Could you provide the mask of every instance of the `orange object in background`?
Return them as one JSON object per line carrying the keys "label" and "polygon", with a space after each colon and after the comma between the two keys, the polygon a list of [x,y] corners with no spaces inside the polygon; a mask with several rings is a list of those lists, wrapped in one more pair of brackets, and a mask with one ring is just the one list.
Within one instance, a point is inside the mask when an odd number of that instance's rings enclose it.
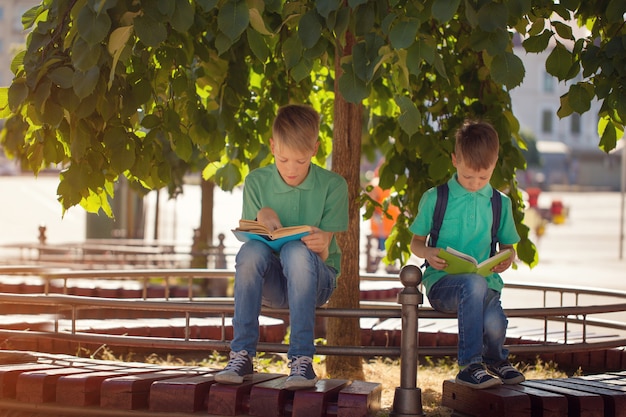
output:
{"label": "orange object in background", "polygon": [[541,192],[541,188],[531,187],[526,190],[528,195],[528,199],[529,207],[536,208],[538,207],[538,199]]}
{"label": "orange object in background", "polygon": [[[372,235],[379,239],[379,249],[384,251],[384,242],[391,232],[399,213],[399,208],[391,204],[388,206],[387,213],[392,217],[390,218],[385,214],[381,208],[377,207],[375,209],[371,219],[371,229]],[[390,190],[384,190],[380,187],[377,184],[372,190],[370,194],[372,198],[381,204],[390,196]]]}

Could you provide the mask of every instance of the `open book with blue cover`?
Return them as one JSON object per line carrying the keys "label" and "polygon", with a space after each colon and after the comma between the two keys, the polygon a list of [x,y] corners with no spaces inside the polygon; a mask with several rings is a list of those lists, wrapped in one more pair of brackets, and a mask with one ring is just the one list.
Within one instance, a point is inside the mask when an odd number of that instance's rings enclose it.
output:
{"label": "open book with blue cover", "polygon": [[473,273],[477,273],[485,277],[493,273],[491,269],[511,256],[512,250],[507,249],[500,252],[480,263],[474,258],[466,254],[449,247],[446,249],[441,249],[438,256],[446,261],[448,265],[444,270],[450,274]]}
{"label": "open book with blue cover", "polygon": [[236,238],[242,242],[246,242],[250,240],[258,240],[264,242],[274,250],[279,251],[285,243],[294,240],[298,240],[311,233],[312,227],[307,225],[297,226],[292,226],[280,228],[270,232],[268,228],[261,224],[257,221],[241,219],[238,228],[231,230]]}

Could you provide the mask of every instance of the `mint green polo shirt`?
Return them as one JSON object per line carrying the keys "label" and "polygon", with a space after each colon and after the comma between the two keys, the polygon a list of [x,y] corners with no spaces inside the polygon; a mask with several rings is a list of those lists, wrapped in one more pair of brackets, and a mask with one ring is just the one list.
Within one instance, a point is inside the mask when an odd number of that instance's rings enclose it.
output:
{"label": "mint green polo shirt", "polygon": [[[311,163],[308,175],[302,183],[295,187],[286,184],[282,179],[275,165],[271,164],[265,167],[255,169],[249,173],[245,180],[243,194],[243,219],[255,220],[258,212],[262,207],[269,207],[277,213],[283,227],[302,225],[314,226],[328,232],[340,232],[348,229],[348,190],[346,180],[340,175]],[[329,266],[333,267],[339,276],[341,263],[341,251],[333,235],[329,250],[329,255],[325,262]]]}
{"label": "mint green polo shirt", "polygon": [[[460,185],[455,174],[448,182],[449,190],[448,203],[437,243],[437,247],[443,248],[450,247],[473,256],[479,263],[485,260],[490,256],[491,232],[493,214],[491,206],[492,187],[488,184],[477,192],[470,192]],[[433,222],[433,215],[437,197],[436,187],[428,190],[422,197],[418,206],[418,213],[409,230],[417,236],[427,236],[430,232]],[[499,229],[497,233],[498,242],[507,245],[517,243],[520,239],[516,229],[512,213],[512,205],[509,197],[501,193],[502,199],[502,209]],[[427,295],[431,286],[448,273],[444,271],[437,270],[429,266],[424,273],[423,280]],[[500,292],[504,285],[500,275],[492,272],[487,278],[488,287]]]}

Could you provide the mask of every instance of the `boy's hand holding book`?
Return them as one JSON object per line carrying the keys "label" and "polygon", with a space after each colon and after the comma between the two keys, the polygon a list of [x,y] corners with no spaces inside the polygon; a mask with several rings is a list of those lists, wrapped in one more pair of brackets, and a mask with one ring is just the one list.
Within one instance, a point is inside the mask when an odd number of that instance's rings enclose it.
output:
{"label": "boy's hand holding book", "polygon": [[[495,272],[501,272],[510,266],[511,258],[514,251],[510,248],[505,249],[484,261],[479,263],[476,259],[468,255],[449,247],[446,249],[439,249],[438,257],[445,261],[445,267],[436,269],[442,269],[451,274],[476,273],[486,277]],[[494,268],[503,263],[508,263],[502,266],[502,270],[493,271]]]}

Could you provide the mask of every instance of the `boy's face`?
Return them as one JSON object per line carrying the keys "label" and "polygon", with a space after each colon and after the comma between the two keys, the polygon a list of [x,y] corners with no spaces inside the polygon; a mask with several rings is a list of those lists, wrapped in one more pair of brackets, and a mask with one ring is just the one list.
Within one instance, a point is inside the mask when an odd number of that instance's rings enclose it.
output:
{"label": "boy's face", "polygon": [[300,185],[307,177],[312,158],[317,152],[319,142],[316,143],[313,151],[303,151],[295,150],[285,146],[281,146],[280,142],[272,138],[270,141],[270,147],[275,159],[275,164],[280,175],[287,185],[294,187]]}
{"label": "boy's face", "polygon": [[458,176],[458,181],[460,185],[470,192],[476,192],[488,184],[496,165],[495,161],[489,168],[476,170],[466,165],[462,159],[458,159],[454,153],[452,155],[452,164],[456,167]]}

